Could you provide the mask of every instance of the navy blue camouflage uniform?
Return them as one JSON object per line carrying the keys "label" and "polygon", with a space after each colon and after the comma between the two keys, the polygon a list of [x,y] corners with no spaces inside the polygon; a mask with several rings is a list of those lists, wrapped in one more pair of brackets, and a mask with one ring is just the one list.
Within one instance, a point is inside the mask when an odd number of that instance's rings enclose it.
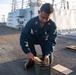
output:
{"label": "navy blue camouflage uniform", "polygon": [[30,52],[32,52],[36,57],[37,54],[35,50],[35,49],[34,45],[37,44],[39,44],[41,46],[42,52],[43,55],[42,55],[44,59],[44,56],[50,54],[48,53],[53,52],[53,46],[57,43],[55,42],[57,34],[57,30],[55,29],[57,29],[55,23],[50,19],[46,22],[44,26],[41,28],[40,23],[38,15],[37,17],[35,17],[28,21],[24,28],[23,28],[20,38],[20,44],[22,48],[22,49],[26,54]]}

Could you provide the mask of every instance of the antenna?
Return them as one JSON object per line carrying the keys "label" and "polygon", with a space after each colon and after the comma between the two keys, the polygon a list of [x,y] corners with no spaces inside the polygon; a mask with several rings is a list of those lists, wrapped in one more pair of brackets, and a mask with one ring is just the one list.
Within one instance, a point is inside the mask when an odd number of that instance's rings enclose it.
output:
{"label": "antenna", "polygon": [[31,7],[40,6],[42,5],[42,0],[28,0],[27,3],[27,7]]}
{"label": "antenna", "polygon": [[52,3],[54,7],[54,1],[56,0],[52,0]]}
{"label": "antenna", "polygon": [[12,0],[12,9],[11,10],[12,12],[16,10],[17,8],[17,0]]}
{"label": "antenna", "polygon": [[23,6],[24,0],[22,0],[22,4],[21,9],[23,9]]}
{"label": "antenna", "polygon": [[67,9],[69,9],[69,2],[67,0]]}
{"label": "antenna", "polygon": [[65,5],[66,1],[65,0],[61,0],[61,9],[63,6],[64,10],[66,8]]}

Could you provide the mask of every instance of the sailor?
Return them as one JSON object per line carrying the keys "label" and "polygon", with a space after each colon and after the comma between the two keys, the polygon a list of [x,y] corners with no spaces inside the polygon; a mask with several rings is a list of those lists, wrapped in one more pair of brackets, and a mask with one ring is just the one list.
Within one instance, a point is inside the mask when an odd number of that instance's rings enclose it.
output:
{"label": "sailor", "polygon": [[[20,37],[20,43],[21,47],[25,54],[27,54],[27,56],[29,60],[26,66],[26,69],[30,68],[33,64],[34,57],[37,56],[37,53],[34,46],[35,44],[39,44],[41,46],[42,56],[43,60],[49,62],[47,57],[52,51],[53,53],[53,47],[56,43],[55,39],[56,41],[57,32],[57,28],[55,22],[53,22],[50,18],[52,14],[54,9],[53,10],[53,6],[49,3],[46,3],[42,5],[40,9],[39,11],[38,9],[38,16],[35,17],[29,20],[23,29]],[[29,64],[31,61],[31,65]]]}

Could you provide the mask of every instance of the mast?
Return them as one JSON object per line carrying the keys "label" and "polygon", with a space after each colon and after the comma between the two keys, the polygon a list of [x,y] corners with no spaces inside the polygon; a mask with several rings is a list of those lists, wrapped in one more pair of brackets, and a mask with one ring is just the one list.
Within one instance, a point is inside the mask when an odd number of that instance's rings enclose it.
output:
{"label": "mast", "polygon": [[16,10],[17,8],[17,0],[12,0],[12,6],[11,10],[12,12]]}
{"label": "mast", "polygon": [[40,6],[42,5],[42,0],[28,0],[27,3],[27,7],[31,7]]}
{"label": "mast", "polygon": [[65,3],[67,2],[65,0],[61,0],[61,8],[67,9],[66,8]]}
{"label": "mast", "polygon": [[24,0],[22,0],[21,10],[22,9],[23,9],[24,4]]}

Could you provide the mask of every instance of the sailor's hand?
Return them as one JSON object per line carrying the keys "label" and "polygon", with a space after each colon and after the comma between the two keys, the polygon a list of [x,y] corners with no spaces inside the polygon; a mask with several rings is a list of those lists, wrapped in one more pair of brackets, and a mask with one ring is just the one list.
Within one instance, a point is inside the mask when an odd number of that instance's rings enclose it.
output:
{"label": "sailor's hand", "polygon": [[49,65],[50,64],[50,60],[48,55],[47,55],[44,57],[44,61],[46,65]]}
{"label": "sailor's hand", "polygon": [[34,60],[34,56],[31,52],[27,54],[27,57],[32,60]]}

